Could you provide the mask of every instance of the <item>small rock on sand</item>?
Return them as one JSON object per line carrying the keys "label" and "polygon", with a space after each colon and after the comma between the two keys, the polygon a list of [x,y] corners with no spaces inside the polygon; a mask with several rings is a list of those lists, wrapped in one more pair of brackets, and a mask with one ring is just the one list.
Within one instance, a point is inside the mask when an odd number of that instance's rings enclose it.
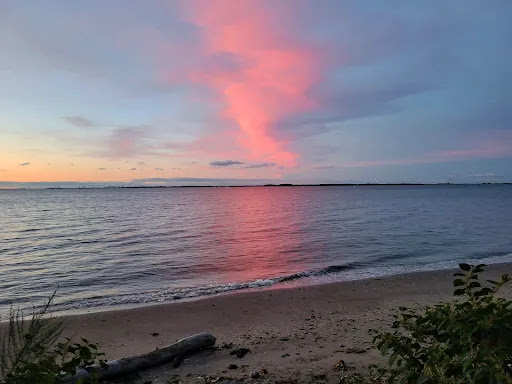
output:
{"label": "small rock on sand", "polygon": [[260,378],[260,372],[256,371],[252,371],[250,374],[250,377],[254,379],[256,379]]}
{"label": "small rock on sand", "polygon": [[237,359],[238,358],[240,359],[242,358],[248,353],[251,351],[247,348],[238,348],[240,349],[236,349],[230,352],[230,355],[235,355]]}
{"label": "small rock on sand", "polygon": [[366,350],[366,349],[355,347],[350,348],[346,349],[346,353],[349,354],[360,354],[368,352]]}

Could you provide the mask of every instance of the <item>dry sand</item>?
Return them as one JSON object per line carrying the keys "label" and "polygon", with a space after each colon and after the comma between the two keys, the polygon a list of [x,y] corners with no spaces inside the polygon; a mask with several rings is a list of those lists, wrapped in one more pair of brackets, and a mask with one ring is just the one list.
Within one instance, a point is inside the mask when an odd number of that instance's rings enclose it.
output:
{"label": "dry sand", "polygon": [[[394,311],[400,306],[413,307],[451,299],[453,269],[355,281],[296,288],[248,292],[216,296],[198,300],[71,316],[67,334],[80,336],[99,342],[109,359],[144,353],[172,343],[181,338],[204,331],[210,332],[217,337],[218,349],[205,351],[186,359],[176,368],[169,364],[143,372],[135,383],[205,382],[204,377],[231,377],[245,382],[268,381],[330,382],[339,383],[343,374],[334,369],[336,362],[342,359],[350,369],[364,371],[368,364],[383,361],[372,347],[368,328],[386,328]],[[501,273],[512,273],[512,263],[488,266],[488,273],[494,277]],[[238,348],[247,348],[251,351],[241,359],[229,354]],[[259,380],[250,379],[250,372],[267,371]]]}

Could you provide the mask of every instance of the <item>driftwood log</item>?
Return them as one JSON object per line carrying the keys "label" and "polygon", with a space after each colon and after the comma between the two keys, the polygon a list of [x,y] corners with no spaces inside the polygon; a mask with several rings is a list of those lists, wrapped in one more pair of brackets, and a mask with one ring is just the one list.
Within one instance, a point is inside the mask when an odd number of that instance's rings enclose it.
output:
{"label": "driftwood log", "polygon": [[69,384],[77,382],[80,379],[84,380],[90,378],[93,371],[100,378],[111,378],[127,374],[136,372],[168,362],[172,361],[175,359],[181,359],[185,356],[195,353],[204,348],[214,346],[217,338],[208,333],[201,333],[180,340],[174,344],[158,349],[146,354],[109,361],[107,363],[107,367],[94,366],[87,370],[83,369],[78,370],[75,375],[62,378],[59,382],[61,384]]}

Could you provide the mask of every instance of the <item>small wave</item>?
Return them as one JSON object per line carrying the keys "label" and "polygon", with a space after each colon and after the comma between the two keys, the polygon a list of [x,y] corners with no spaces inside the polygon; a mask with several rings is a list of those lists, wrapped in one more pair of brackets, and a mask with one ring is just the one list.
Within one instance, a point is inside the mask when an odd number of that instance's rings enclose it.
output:
{"label": "small wave", "polygon": [[265,278],[247,282],[238,282],[222,284],[215,284],[197,287],[173,288],[168,288],[151,291],[130,294],[106,296],[98,296],[74,301],[70,301],[54,304],[54,311],[62,311],[77,310],[98,307],[104,307],[120,305],[154,303],[180,300],[205,296],[209,296],[233,291],[267,287],[281,283],[285,283],[305,278],[321,276],[346,271],[357,268],[357,263],[346,265],[335,265],[320,269],[269,278]]}
{"label": "small wave", "polygon": [[333,265],[324,268],[269,278],[264,278],[246,282],[237,282],[222,284],[214,284],[196,287],[167,288],[143,292],[119,295],[97,296],[88,298],[57,303],[53,307],[55,311],[60,312],[128,305],[160,303],[203,297],[236,291],[269,287],[279,284],[291,282],[302,279],[309,279],[314,283],[323,282],[344,281],[403,274],[407,273],[455,268],[459,262],[463,262],[468,260],[489,264],[512,262],[512,252],[494,252],[489,254],[466,258],[422,264],[379,266],[371,266],[356,262],[340,265]]}

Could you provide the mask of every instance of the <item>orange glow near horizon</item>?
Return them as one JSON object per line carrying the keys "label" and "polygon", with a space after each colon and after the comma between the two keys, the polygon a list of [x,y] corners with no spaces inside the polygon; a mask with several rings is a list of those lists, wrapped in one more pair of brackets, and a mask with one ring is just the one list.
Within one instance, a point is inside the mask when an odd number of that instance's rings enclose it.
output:
{"label": "orange glow near horizon", "polygon": [[286,148],[287,142],[286,138],[277,138],[272,130],[282,119],[293,114],[306,111],[314,107],[314,103],[308,96],[308,90],[317,81],[318,71],[314,51],[289,38],[277,25],[277,19],[273,18],[259,1],[250,0],[237,2],[221,0],[214,3],[198,2],[186,2],[185,6],[190,22],[199,26],[204,43],[203,54],[208,58],[227,59],[228,63],[221,63],[220,68],[197,70],[190,74],[193,81],[212,87],[223,99],[226,108],[220,114],[235,122],[238,128],[236,139],[240,147],[244,149],[249,160],[274,162],[280,165],[290,167],[295,165],[298,154]]}

